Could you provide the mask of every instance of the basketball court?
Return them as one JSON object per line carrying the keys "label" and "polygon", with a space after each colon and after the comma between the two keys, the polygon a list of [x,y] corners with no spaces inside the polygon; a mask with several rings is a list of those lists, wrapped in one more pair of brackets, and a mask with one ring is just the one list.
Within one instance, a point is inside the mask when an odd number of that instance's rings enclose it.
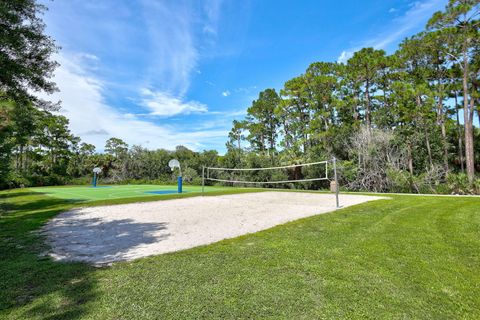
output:
{"label": "basketball court", "polygon": [[[75,201],[90,201],[142,197],[146,197],[162,195],[174,194],[178,193],[176,185],[110,185],[106,186],[99,186],[95,187],[89,186],[61,187],[50,187],[30,188],[30,190],[48,195],[57,198]],[[187,186],[183,188],[182,193],[195,193],[202,192],[202,188],[199,186]],[[216,191],[226,189],[221,187],[205,187],[204,192]]]}

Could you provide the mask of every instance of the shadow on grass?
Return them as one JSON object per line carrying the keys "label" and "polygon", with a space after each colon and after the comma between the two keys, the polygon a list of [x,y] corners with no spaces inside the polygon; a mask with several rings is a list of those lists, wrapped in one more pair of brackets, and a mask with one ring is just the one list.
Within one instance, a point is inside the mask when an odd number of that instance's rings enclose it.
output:
{"label": "shadow on grass", "polygon": [[36,192],[26,191],[25,192],[19,191],[3,191],[5,192],[0,194],[0,199],[10,199],[16,197],[31,195],[33,195],[44,194],[40,192]]}
{"label": "shadow on grass", "polygon": [[[0,232],[0,318],[45,319],[76,319],[85,315],[87,303],[98,297],[96,281],[96,268],[82,263],[74,263],[56,262],[44,253],[49,249],[45,244],[43,237],[38,231],[48,220],[61,212],[72,208],[77,202],[47,197],[38,193],[17,191],[0,193],[1,197]],[[144,226],[126,221],[116,221],[111,225],[112,229],[124,234],[110,240],[124,239],[121,249],[126,251],[130,246],[136,246],[138,242],[131,239],[132,235],[142,232],[147,234],[154,229],[162,228],[165,226]],[[156,238],[146,236],[142,241],[156,241]],[[84,225],[86,230],[94,225]],[[94,227],[91,232],[96,233]],[[89,237],[91,233],[83,235]],[[130,235],[126,233],[130,229]]]}
{"label": "shadow on grass", "polygon": [[[45,254],[50,248],[45,245],[43,233],[39,232],[48,220],[60,213],[66,211],[83,202],[53,198],[38,193],[26,191],[0,192],[0,318],[51,319],[67,318],[72,319],[81,318],[87,311],[87,303],[98,297],[96,281],[97,269],[89,265],[81,263],[55,262]],[[167,229],[166,223],[138,223],[129,219],[110,221],[103,221],[99,219],[77,219],[74,209],[62,214],[61,223],[53,222],[50,231],[57,233],[54,241],[64,246],[66,256],[89,254],[95,256],[96,262],[104,263],[123,257],[130,249],[139,245],[156,242],[166,238],[167,234],[158,235],[158,231]]]}
{"label": "shadow on grass", "polygon": [[0,313],[13,318],[40,318],[44,319],[61,318],[75,318],[82,315],[84,303],[94,297],[94,280],[90,275],[94,268],[78,263],[62,264],[53,262],[50,258],[41,255],[46,249],[40,236],[34,231],[38,229],[50,218],[62,211],[69,208],[73,205],[67,201],[51,198],[46,198],[39,193],[24,191],[1,193],[3,215],[0,216]]}

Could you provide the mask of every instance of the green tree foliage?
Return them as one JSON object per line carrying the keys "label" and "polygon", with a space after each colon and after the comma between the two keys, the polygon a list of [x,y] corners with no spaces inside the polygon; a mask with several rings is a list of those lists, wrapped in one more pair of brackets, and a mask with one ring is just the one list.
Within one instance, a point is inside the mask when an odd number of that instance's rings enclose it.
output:
{"label": "green tree foliage", "polygon": [[105,148],[105,152],[117,158],[120,157],[128,151],[128,144],[123,141],[122,139],[113,137],[106,141]]}
{"label": "green tree foliage", "polygon": [[[364,48],[354,53],[347,63],[327,62],[314,62],[301,74],[287,81],[280,90],[266,89],[248,106],[246,118],[235,120],[228,135],[226,155],[220,155],[214,150],[197,152],[180,145],[174,150],[149,150],[139,146],[130,146],[118,136],[106,140],[104,153],[98,153],[93,145],[83,142],[68,130],[68,119],[55,113],[29,94],[34,91],[52,92],[56,87],[49,79],[56,64],[49,58],[56,49],[53,40],[44,35],[44,25],[39,16],[45,8],[32,0],[0,1],[0,171],[0,187],[70,183],[78,178],[90,180],[93,167],[102,167],[102,182],[158,181],[174,183],[176,173],[171,172],[167,162],[174,157],[181,162],[187,182],[198,183],[204,166],[218,166],[234,168],[255,168],[318,161],[336,156],[340,161],[340,177],[342,185],[355,190],[431,192],[445,186],[446,190],[465,193],[475,190],[475,171],[480,170],[480,129],[474,127],[475,110],[480,121],[480,41],[479,30],[480,0],[450,0],[444,11],[433,14],[425,31],[404,40],[394,54],[388,55],[382,50]],[[294,179],[319,176],[315,169],[302,171],[294,169],[285,172],[251,171],[242,177],[254,181]],[[321,184],[305,184],[297,187],[319,187]]]}
{"label": "green tree foliage", "polygon": [[465,154],[467,174],[470,180],[473,181],[475,173],[474,138],[473,118],[475,107],[475,81],[478,77],[478,68],[476,71],[474,65],[478,58],[478,49],[480,38],[479,30],[480,22],[479,18],[480,10],[480,0],[449,0],[444,12],[436,12],[428,23],[429,29],[436,31],[436,34],[445,45],[441,48],[450,58],[451,62],[457,64],[460,68],[462,75],[462,83],[465,142]]}
{"label": "green tree foliage", "polygon": [[0,111],[4,125],[1,129],[2,134],[0,146],[5,150],[4,161],[2,161],[2,171],[0,183],[1,187],[14,186],[41,185],[45,184],[64,183],[68,180],[69,173],[68,169],[74,155],[74,151],[79,139],[71,134],[68,128],[68,121],[65,117],[52,114],[51,112],[37,109],[31,103],[21,104],[10,101],[2,103]]}
{"label": "green tree foliage", "polygon": [[10,171],[11,162],[11,152],[14,146],[14,142],[12,138],[13,131],[13,127],[12,114],[13,104],[8,101],[4,101],[0,100],[0,188],[6,186],[8,175]]}
{"label": "green tree foliage", "polygon": [[[53,93],[56,89],[55,83],[50,80],[57,63],[51,60],[51,55],[57,51],[54,41],[44,33],[45,25],[40,17],[46,7],[33,0],[10,0],[8,1],[0,1],[0,117],[1,121],[0,130],[0,186],[11,184],[18,174],[27,175],[30,168],[29,162],[30,149],[34,144],[30,139],[37,127],[42,127],[35,121],[39,121],[39,111],[34,107],[41,107],[45,109],[54,109],[58,106],[39,98],[31,92],[38,92]],[[12,172],[11,158],[14,159],[16,172]]]}
{"label": "green tree foliage", "polygon": [[278,133],[279,120],[276,116],[275,112],[278,107],[280,100],[279,96],[274,89],[267,89],[264,91],[260,92],[258,99],[252,102],[252,105],[248,108],[247,115],[246,128],[249,132],[248,140],[253,150],[261,152],[273,152],[276,148]]}
{"label": "green tree foliage", "polygon": [[56,84],[50,80],[57,63],[50,59],[51,55],[57,51],[54,41],[44,33],[45,25],[39,16],[47,8],[33,0],[5,0],[0,2],[0,19],[1,23],[0,34],[0,99],[6,98],[24,102],[29,101],[45,106],[47,105],[30,92],[35,91],[42,91],[50,93],[56,90]]}
{"label": "green tree foliage", "polygon": [[372,94],[379,88],[380,76],[379,72],[384,64],[385,56],[385,51],[381,50],[376,50],[372,48],[364,48],[354,53],[353,57],[348,60],[347,65],[347,75],[351,80],[352,85],[358,92],[360,101],[362,102],[363,112],[361,112],[364,116],[367,127],[371,130],[372,124],[372,114],[375,109],[374,101],[372,101]]}
{"label": "green tree foliage", "polygon": [[[346,64],[327,62],[315,62],[308,67],[305,73],[286,81],[275,104],[276,150],[269,150],[275,157],[271,163],[288,163],[316,161],[334,156],[343,160],[348,177],[344,176],[343,183],[356,189],[382,190],[399,189],[419,192],[428,181],[445,184],[450,175],[466,168],[468,178],[473,181],[475,170],[475,153],[480,153],[478,138],[480,131],[473,126],[474,109],[480,112],[480,70],[479,1],[467,0],[450,0],[444,11],[436,13],[428,23],[427,30],[403,41],[397,51],[391,55],[373,48],[364,48],[353,54]],[[265,122],[261,116],[262,96],[271,89],[266,89],[248,109],[246,118],[241,121],[235,121],[229,145],[246,130],[251,148],[233,156],[237,149],[229,147],[225,157],[227,166],[252,166],[253,153],[260,157],[266,149],[266,138]],[[392,181],[400,181],[399,177],[406,177],[407,184],[399,188]],[[463,121],[458,118],[463,114]]]}

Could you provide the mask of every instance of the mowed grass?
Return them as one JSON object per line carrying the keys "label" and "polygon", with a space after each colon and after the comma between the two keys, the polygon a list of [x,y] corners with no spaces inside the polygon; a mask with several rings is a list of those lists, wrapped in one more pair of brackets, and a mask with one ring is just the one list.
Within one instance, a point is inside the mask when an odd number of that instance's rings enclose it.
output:
{"label": "mowed grass", "polygon": [[[116,264],[112,267],[98,269],[79,263],[58,263],[40,254],[45,248],[37,231],[43,223],[56,214],[77,204],[26,190],[0,192],[0,319],[237,319],[242,318],[343,319],[476,319],[480,318],[480,198],[393,196],[391,200],[380,200],[293,222],[264,231],[198,248]],[[138,200],[138,198],[87,203],[93,205]],[[208,193],[214,195],[249,190],[229,190]],[[175,195],[154,198],[169,199]]]}
{"label": "mowed grass", "polygon": [[[43,193],[50,196],[62,199],[77,201],[91,201],[100,200],[119,199],[139,197],[149,197],[163,195],[173,194],[177,193],[177,185],[106,185],[97,187],[87,186],[75,186],[53,187],[44,187],[30,188],[31,191]],[[183,186],[183,193],[198,193],[202,192],[202,186]],[[209,187],[207,185],[204,189],[205,192],[219,191],[226,188],[218,187]]]}

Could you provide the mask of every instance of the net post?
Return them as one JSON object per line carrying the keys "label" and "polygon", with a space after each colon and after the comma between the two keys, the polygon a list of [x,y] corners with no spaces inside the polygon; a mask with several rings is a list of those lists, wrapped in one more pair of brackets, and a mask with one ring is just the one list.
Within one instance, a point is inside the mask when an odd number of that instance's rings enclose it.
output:
{"label": "net post", "polygon": [[202,197],[204,194],[205,178],[205,166],[202,166]]}
{"label": "net post", "polygon": [[340,208],[339,199],[339,189],[337,173],[336,162],[336,157],[333,157],[332,161],[333,163],[334,176],[335,186],[336,205],[337,208]]}

